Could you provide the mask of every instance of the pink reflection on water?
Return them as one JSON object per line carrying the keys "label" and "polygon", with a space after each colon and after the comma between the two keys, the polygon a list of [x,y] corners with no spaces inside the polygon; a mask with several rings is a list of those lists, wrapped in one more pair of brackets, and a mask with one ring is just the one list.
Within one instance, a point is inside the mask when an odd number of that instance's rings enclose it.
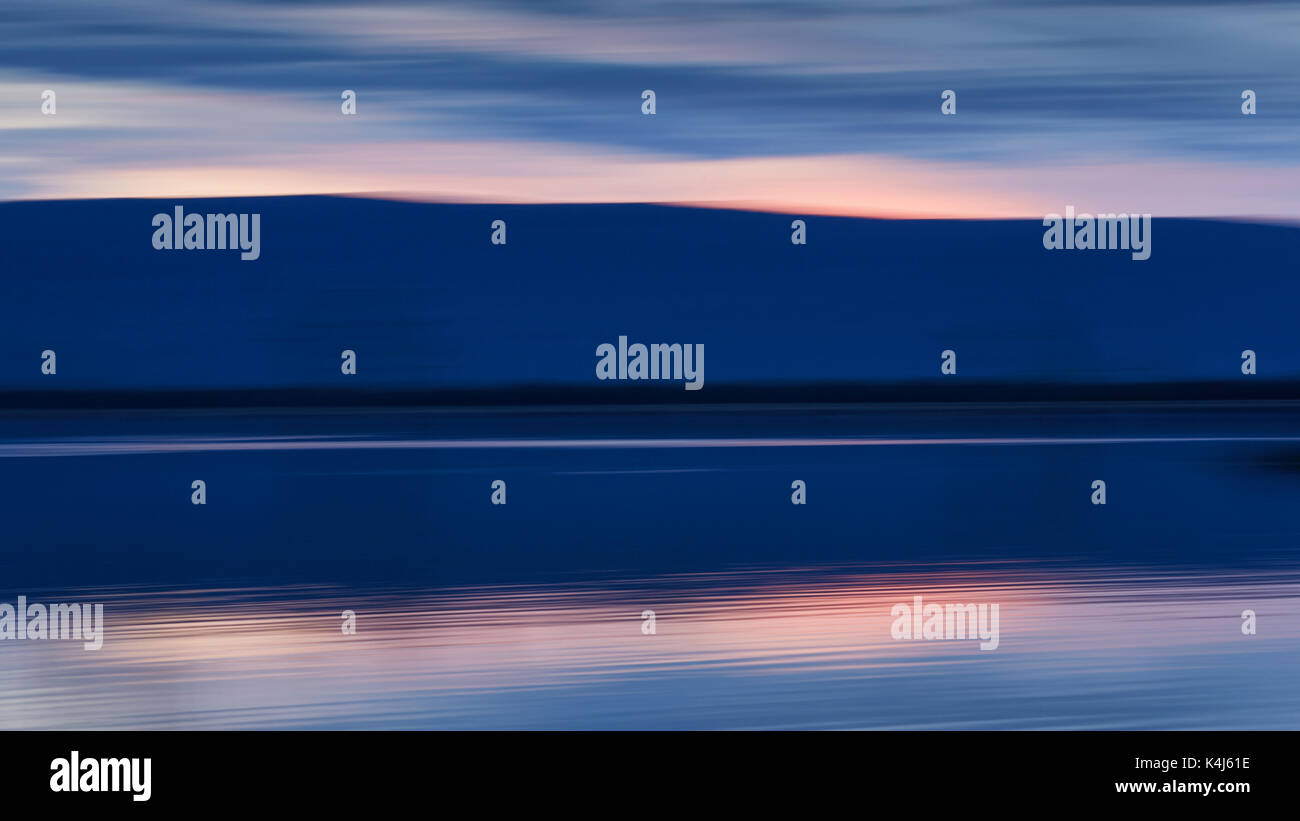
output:
{"label": "pink reflection on water", "polygon": [[[390,726],[643,726],[688,719],[720,726],[827,726],[802,714],[820,699],[836,701],[871,726],[918,726],[919,717],[893,715],[895,701],[917,687],[940,708],[984,703],[966,685],[1003,688],[1022,697],[1049,695],[1083,675],[1077,701],[1086,712],[1099,684],[1143,685],[1155,699],[1228,665],[1257,665],[1300,648],[1300,577],[1293,571],[1245,574],[1033,567],[1007,562],[906,569],[886,566],[737,571],[582,584],[491,586],[353,593],[327,588],[82,591],[56,600],[104,602],[107,627],[102,651],[86,652],[74,641],[0,641],[0,726],[7,728]],[[929,604],[999,604],[999,648],[981,652],[978,640],[901,641],[891,638],[891,607],[920,595]],[[1278,690],[1271,708],[1281,726],[1300,722],[1293,688]],[[1096,718],[1053,714],[1037,725],[1066,726]],[[1255,610],[1260,634],[1243,636],[1241,612]],[[356,611],[357,635],[340,632],[343,610]],[[656,634],[643,635],[641,613],[655,611]],[[1014,726],[1014,710],[1002,708],[1001,726]],[[717,692],[739,694],[734,703]]]}

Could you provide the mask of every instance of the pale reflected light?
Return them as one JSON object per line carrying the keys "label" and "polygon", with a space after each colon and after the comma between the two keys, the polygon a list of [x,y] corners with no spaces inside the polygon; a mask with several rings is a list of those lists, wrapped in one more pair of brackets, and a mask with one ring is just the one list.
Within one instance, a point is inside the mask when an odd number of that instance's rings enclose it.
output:
{"label": "pale reflected light", "polygon": [[[908,699],[935,696],[935,703],[970,711],[963,721],[974,726],[1115,726],[1104,700],[1193,686],[1201,671],[1266,669],[1276,654],[1292,653],[1300,636],[1300,583],[1293,572],[1236,573],[1127,569],[1054,569],[1006,563],[938,565],[923,570],[865,566],[704,573],[602,583],[351,592],[321,587],[162,592],[141,590],[83,591],[76,596],[107,602],[104,649],[91,654],[59,641],[6,642],[0,654],[0,726],[7,728],[192,728],[370,726],[436,727],[644,726],[646,709],[671,705],[681,726],[828,726],[808,713],[822,699],[841,700],[842,716],[829,726],[952,726],[942,714],[910,709]],[[1000,607],[1000,647],[984,653],[975,641],[902,641],[891,639],[891,607],[919,595],[929,603],[997,603]],[[1289,686],[1294,670],[1284,666],[1250,706],[1284,727],[1300,723]],[[1055,685],[1077,691],[1052,713],[1020,716],[1010,696],[1050,699]],[[1215,726],[1214,714],[1181,715],[1174,704],[1150,722]],[[1249,607],[1269,626],[1257,636],[1242,636],[1240,612]],[[342,634],[340,612],[356,612],[357,635]],[[656,611],[656,634],[641,633],[643,609]],[[710,700],[720,687],[741,696],[732,704]]]}

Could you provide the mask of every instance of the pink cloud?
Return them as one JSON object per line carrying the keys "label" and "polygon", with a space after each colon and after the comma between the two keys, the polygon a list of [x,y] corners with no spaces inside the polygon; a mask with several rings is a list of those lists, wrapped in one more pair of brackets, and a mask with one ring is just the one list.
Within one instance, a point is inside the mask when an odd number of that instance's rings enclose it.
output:
{"label": "pink cloud", "polygon": [[1072,204],[1078,212],[1148,212],[1158,216],[1256,216],[1300,218],[1300,169],[1169,161],[1139,161],[1051,166],[994,167],[871,155],[853,155],[699,159],[599,151],[573,145],[502,142],[471,143],[414,141],[317,148],[247,163],[225,163],[95,167],[73,164],[46,172],[37,182],[37,198],[229,196],[312,194],[363,194],[432,201],[459,200],[524,203],[623,202],[668,202],[798,213],[898,217],[1038,218]]}

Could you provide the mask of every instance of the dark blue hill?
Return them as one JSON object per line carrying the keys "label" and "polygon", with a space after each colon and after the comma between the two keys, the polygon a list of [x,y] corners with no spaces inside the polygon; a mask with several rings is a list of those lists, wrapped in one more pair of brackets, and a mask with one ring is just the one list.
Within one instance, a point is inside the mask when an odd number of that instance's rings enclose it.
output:
{"label": "dark blue hill", "polygon": [[[0,290],[0,387],[14,403],[82,406],[95,391],[106,404],[351,403],[507,401],[516,390],[524,401],[723,401],[819,399],[1137,397],[1211,396],[1289,396],[1300,369],[1295,312],[1300,299],[1295,250],[1300,228],[1193,220],[1156,220],[1150,260],[1134,261],[1123,251],[1045,251],[1038,221],[898,221],[809,217],[807,246],[789,243],[791,216],[641,205],[517,206],[418,204],[334,197],[0,203],[6,263]],[[632,342],[703,343],[706,351],[704,391],[687,392],[678,384],[596,381],[596,347],[622,334]],[[150,218],[179,204],[189,213],[261,213],[261,258],[242,262],[234,251],[156,251]],[[945,348],[958,352],[958,377],[941,378],[938,357]],[[1259,376],[1240,375],[1240,352],[1248,347],[1259,354]],[[358,375],[344,378],[338,367],[344,348],[358,352]],[[39,355],[46,348],[58,352],[58,375],[42,376]],[[508,245],[490,245],[490,223],[507,220]]]}

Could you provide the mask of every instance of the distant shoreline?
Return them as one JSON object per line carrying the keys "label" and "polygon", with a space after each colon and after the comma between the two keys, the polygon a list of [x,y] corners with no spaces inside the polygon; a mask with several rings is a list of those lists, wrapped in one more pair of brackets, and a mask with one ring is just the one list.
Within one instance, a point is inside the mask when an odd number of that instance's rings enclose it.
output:
{"label": "distant shoreline", "polygon": [[295,387],[263,389],[6,391],[0,393],[0,410],[207,408],[255,408],[514,407],[543,409],[567,406],[586,408],[645,406],[685,407],[754,405],[921,404],[990,404],[1036,402],[1131,402],[1300,401],[1300,381],[1250,379],[1195,382],[1126,384],[1079,384],[966,382],[958,385],[921,382],[898,384],[813,383],[809,384],[716,384],[704,395],[684,392],[676,385],[654,384],[621,386],[616,391],[601,385],[379,389],[324,387]]}

